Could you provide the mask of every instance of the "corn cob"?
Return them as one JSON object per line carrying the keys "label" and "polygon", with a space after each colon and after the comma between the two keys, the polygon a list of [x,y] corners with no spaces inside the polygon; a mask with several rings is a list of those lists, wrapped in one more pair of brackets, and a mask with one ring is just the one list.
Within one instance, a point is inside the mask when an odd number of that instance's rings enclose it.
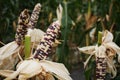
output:
{"label": "corn cob", "polygon": [[105,80],[105,78],[107,66],[106,58],[104,57],[96,57],[96,80]]}
{"label": "corn cob", "polygon": [[16,41],[18,45],[21,45],[23,40],[24,40],[24,37],[27,33],[27,27],[28,29],[27,25],[29,21],[29,17],[30,17],[27,9],[24,9],[21,13],[18,19],[18,24],[15,37],[15,41]]}
{"label": "corn cob", "polygon": [[54,44],[57,37],[59,33],[60,28],[60,24],[56,21],[57,22],[53,22],[48,28],[46,32],[46,33],[41,40],[40,44],[38,45],[36,50],[34,54],[35,54],[34,57],[35,58],[39,59],[39,60],[43,59],[47,57],[50,52],[51,54],[51,49],[53,45]]}
{"label": "corn cob", "polygon": [[35,26],[39,17],[39,13],[41,9],[41,6],[39,2],[38,4],[36,4],[33,11],[31,15],[31,17],[28,24],[29,28],[32,28],[32,30]]}
{"label": "corn cob", "polygon": [[[104,46],[103,48],[102,39],[102,32],[99,31],[98,34],[98,43],[97,41],[98,44],[98,48],[99,46],[98,51],[96,50],[97,51],[96,56],[96,80],[105,80],[106,71],[107,67],[106,54],[106,50]],[[100,50],[102,51],[99,51]]]}
{"label": "corn cob", "polygon": [[50,52],[51,54],[51,50],[53,46],[53,45],[55,42],[55,41],[60,33],[60,29],[62,16],[62,7],[60,4],[56,11],[57,12],[57,16],[58,20],[54,22],[50,25],[46,31],[45,35],[43,36],[39,45],[38,45],[36,50],[35,50],[33,58],[41,60],[46,58],[47,57]]}

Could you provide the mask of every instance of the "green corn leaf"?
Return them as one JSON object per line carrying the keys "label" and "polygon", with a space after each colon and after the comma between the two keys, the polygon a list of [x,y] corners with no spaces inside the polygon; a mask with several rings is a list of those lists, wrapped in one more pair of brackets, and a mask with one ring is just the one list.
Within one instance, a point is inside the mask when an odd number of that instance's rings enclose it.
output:
{"label": "green corn leaf", "polygon": [[67,17],[68,13],[67,8],[67,3],[68,2],[64,1],[64,5],[65,13],[65,28],[64,41],[64,46],[66,44],[67,40],[67,33],[68,21],[68,15]]}
{"label": "green corn leaf", "polygon": [[58,58],[58,62],[63,63],[64,63],[67,68],[70,68],[70,66],[68,62],[69,49],[68,42],[69,33],[71,28],[70,27],[71,23],[72,25],[72,21],[68,15],[68,4],[65,0],[63,3],[64,8],[63,6],[63,8],[64,10],[62,18],[62,23],[61,34],[61,38],[59,39],[63,40],[63,43],[59,45],[56,51]]}
{"label": "green corn leaf", "polygon": [[88,18],[90,18],[91,14],[91,2],[89,0],[88,7],[88,12],[87,15],[88,13]]}

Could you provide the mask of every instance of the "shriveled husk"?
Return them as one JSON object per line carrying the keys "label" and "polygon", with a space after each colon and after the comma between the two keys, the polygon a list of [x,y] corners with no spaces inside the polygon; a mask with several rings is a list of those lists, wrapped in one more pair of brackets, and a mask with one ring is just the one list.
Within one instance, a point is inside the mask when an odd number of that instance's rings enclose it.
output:
{"label": "shriveled husk", "polygon": [[3,69],[14,69],[14,68],[16,64],[19,60],[18,56],[18,52],[19,52],[21,48],[22,50],[22,47],[17,45],[18,44],[14,41],[12,42],[11,42],[0,48],[0,70]]}
{"label": "shriveled husk", "polygon": [[[25,60],[21,62],[18,66],[17,70],[13,72],[14,71],[5,70],[0,70],[0,75],[5,76],[3,77],[8,77],[4,80],[9,80],[16,79],[17,75],[18,77],[18,79],[21,80],[26,80],[28,79],[36,76],[40,78],[43,78],[46,80],[54,80],[54,77],[53,76],[57,77],[59,80],[72,80],[70,76],[68,75],[70,75],[68,71],[63,64],[50,61],[44,60],[39,61],[35,59],[31,59],[29,60]],[[8,71],[8,73],[6,72]],[[43,79],[39,79],[41,80]]]}

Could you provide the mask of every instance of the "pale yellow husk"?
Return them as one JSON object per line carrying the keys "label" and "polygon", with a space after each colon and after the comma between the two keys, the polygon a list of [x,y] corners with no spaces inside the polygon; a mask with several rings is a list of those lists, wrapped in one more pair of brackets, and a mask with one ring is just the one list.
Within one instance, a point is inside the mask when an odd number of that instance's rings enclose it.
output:
{"label": "pale yellow husk", "polygon": [[[18,79],[20,80],[24,80],[22,79],[26,80],[33,77],[37,75],[44,75],[45,78],[49,73],[49,76],[52,76],[51,78],[52,79],[46,79],[49,80],[53,80],[53,78],[52,77],[54,76],[55,76],[60,80],[72,80],[72,78],[68,75],[70,75],[68,71],[63,64],[50,61],[44,60],[39,61],[34,59],[32,60],[25,60],[19,64],[19,65],[16,71],[12,72],[14,71],[5,70],[0,70],[0,75],[7,77],[5,80],[10,80],[14,79],[18,76],[19,76]],[[8,73],[6,72],[8,71]]]}
{"label": "pale yellow husk", "polygon": [[[31,38],[31,42],[40,42],[40,41],[44,35],[46,33],[39,29],[34,28],[36,29],[31,29],[33,31],[30,31],[31,32],[27,34],[30,34]],[[28,29],[28,33],[29,31],[30,29]]]}

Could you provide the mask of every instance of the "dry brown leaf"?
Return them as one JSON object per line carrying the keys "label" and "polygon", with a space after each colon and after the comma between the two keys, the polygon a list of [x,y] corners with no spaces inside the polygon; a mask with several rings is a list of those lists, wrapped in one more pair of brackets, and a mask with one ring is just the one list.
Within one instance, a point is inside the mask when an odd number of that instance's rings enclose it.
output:
{"label": "dry brown leaf", "polygon": [[85,15],[86,21],[86,30],[90,29],[92,26],[97,20],[97,16],[90,16],[87,20],[87,15]]}

